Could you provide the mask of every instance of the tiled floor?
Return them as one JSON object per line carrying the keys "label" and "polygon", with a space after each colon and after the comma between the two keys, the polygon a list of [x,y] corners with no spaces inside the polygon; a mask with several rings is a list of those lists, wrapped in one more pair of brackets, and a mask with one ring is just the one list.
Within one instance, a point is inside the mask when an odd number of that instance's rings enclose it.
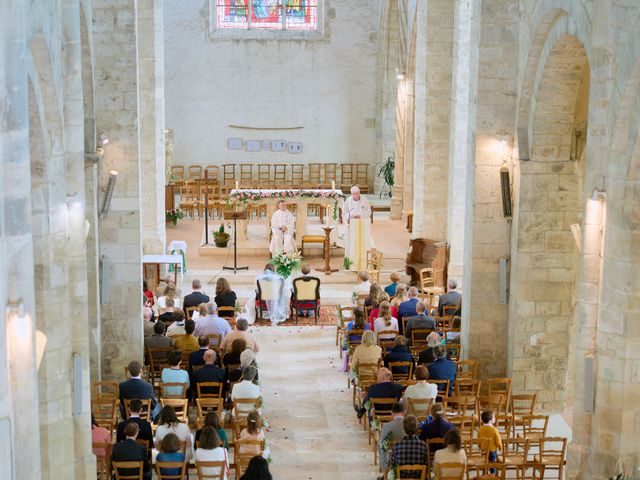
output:
{"label": "tiled floor", "polygon": [[341,364],[335,344],[335,328],[305,327],[301,328],[273,327],[260,327],[256,332],[261,350],[258,356],[258,361],[266,415],[271,427],[267,440],[272,456],[271,471],[275,480],[313,479],[318,480],[346,480],[375,479],[378,474],[373,464],[373,453],[367,441],[367,436],[358,422],[351,403],[351,390],[347,390],[345,374],[339,371]]}

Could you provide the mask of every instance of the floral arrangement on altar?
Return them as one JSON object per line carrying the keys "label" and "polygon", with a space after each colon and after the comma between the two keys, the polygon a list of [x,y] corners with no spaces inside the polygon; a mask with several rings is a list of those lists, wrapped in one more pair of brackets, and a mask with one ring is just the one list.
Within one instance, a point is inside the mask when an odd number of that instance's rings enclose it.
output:
{"label": "floral arrangement on altar", "polygon": [[284,253],[280,253],[274,256],[269,262],[269,264],[273,265],[277,273],[283,277],[288,278],[294,270],[298,270],[301,264],[302,258],[299,252],[295,252],[294,254],[288,255]]}
{"label": "floral arrangement on altar", "polygon": [[262,191],[258,189],[256,190],[251,190],[237,191],[230,193],[230,198],[234,200],[246,202],[247,201],[255,201],[267,198],[277,199],[296,198],[296,197],[309,198],[344,199],[345,195],[339,190],[304,190],[300,189],[284,190],[268,190]]}
{"label": "floral arrangement on altar", "polygon": [[175,227],[176,224],[177,226],[177,221],[180,219],[184,218],[187,214],[185,212],[178,208],[179,209],[172,209],[166,210],[166,221],[171,221]]}

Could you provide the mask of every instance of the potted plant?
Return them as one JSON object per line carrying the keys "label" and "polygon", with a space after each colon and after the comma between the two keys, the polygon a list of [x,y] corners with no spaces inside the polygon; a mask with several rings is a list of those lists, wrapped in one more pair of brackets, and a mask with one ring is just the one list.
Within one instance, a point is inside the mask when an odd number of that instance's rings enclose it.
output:
{"label": "potted plant", "polygon": [[223,248],[227,247],[230,238],[230,234],[225,231],[224,225],[221,225],[218,231],[214,231],[214,242],[217,247]]}
{"label": "potted plant", "polygon": [[345,256],[343,262],[343,266],[345,270],[349,270],[354,262],[347,256]]}
{"label": "potted plant", "polygon": [[178,208],[179,209],[170,209],[166,211],[166,221],[172,223],[175,227],[177,224],[178,220],[183,218],[187,215],[186,214],[185,212]]}

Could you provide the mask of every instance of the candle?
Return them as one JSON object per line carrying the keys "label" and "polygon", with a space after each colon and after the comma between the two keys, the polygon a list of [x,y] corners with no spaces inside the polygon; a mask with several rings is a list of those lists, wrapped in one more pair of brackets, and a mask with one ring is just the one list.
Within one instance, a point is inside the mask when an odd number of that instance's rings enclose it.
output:
{"label": "candle", "polygon": [[238,190],[239,190],[239,181],[236,180],[235,185],[235,189]]}
{"label": "candle", "polygon": [[332,190],[335,190],[335,182],[336,181],[332,180]]}
{"label": "candle", "polygon": [[327,204],[326,209],[326,219],[325,224],[328,225],[330,224],[330,208]]}

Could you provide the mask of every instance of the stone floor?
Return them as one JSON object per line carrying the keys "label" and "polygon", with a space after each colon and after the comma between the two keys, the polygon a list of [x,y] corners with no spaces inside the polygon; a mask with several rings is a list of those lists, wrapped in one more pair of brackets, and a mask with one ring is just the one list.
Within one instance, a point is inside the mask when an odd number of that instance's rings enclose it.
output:
{"label": "stone floor", "polygon": [[271,427],[267,437],[273,460],[271,469],[274,479],[283,480],[313,479],[318,480],[345,480],[376,479],[377,469],[373,465],[373,453],[367,441],[367,436],[358,422],[351,403],[351,391],[347,389],[345,374],[339,371],[341,364],[335,344],[335,329],[330,327],[262,327],[255,330],[261,348],[258,359],[266,415]]}

